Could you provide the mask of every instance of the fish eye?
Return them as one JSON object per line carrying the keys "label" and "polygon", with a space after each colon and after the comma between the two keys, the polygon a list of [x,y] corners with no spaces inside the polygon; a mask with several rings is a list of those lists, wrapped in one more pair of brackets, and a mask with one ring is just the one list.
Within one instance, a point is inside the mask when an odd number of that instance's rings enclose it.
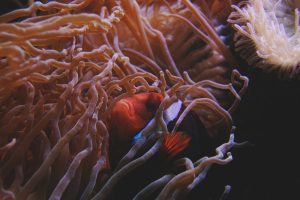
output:
{"label": "fish eye", "polygon": [[147,101],[145,105],[147,109],[148,110],[152,112],[156,111],[157,107],[158,109],[158,104],[155,102],[151,101]]}

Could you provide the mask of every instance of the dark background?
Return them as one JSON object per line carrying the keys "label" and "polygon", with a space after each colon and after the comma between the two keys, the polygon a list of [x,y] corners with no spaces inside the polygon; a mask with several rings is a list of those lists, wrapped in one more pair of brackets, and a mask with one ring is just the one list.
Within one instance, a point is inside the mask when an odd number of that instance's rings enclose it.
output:
{"label": "dark background", "polygon": [[[280,80],[275,73],[265,73],[258,69],[251,69],[244,62],[239,70],[250,79],[248,90],[242,99],[242,102],[233,116],[236,127],[236,139],[239,141],[249,140],[255,146],[232,150],[234,161],[228,165],[224,166],[214,166],[210,171],[207,177],[190,195],[188,199],[197,199],[201,196],[205,199],[219,199],[225,185],[231,185],[232,189],[227,200],[272,200],[276,199],[289,200],[300,200],[300,147],[298,137],[300,133],[300,81],[296,79],[290,80]],[[18,7],[18,5],[12,0],[0,0],[0,15]],[[24,6],[26,1],[22,0]]]}
{"label": "dark background", "polygon": [[26,5],[28,1],[29,0],[19,0],[19,2],[14,0],[0,0],[0,15],[1,15],[10,11],[14,10],[18,8],[22,8],[19,6],[26,6]]}
{"label": "dark background", "polygon": [[213,166],[204,182],[199,185],[191,194],[188,199],[212,199],[219,199],[220,195],[224,190],[224,185],[231,185],[231,191],[226,200],[300,200],[300,152],[299,148],[300,120],[300,80],[295,78],[290,80],[283,80],[279,79],[276,72],[271,73],[256,69],[251,68],[241,61],[239,71],[249,78],[249,86],[237,110],[233,115],[234,123],[237,128],[235,132],[235,137],[238,142],[247,141],[251,142],[254,146],[231,150],[234,159],[230,164],[223,166]]}
{"label": "dark background", "polygon": [[236,162],[233,162],[230,170],[233,176],[232,180],[238,191],[233,191],[232,195],[230,199],[271,199],[300,200],[300,195],[299,191],[300,187],[300,152],[299,148],[300,120],[299,116],[300,110],[300,83],[299,79],[287,80],[280,80],[275,72],[271,73],[262,72],[260,69],[252,69],[245,64],[243,69],[239,69],[245,73],[250,80],[248,89],[234,117],[235,123],[237,127],[237,137],[251,141],[255,146],[244,150],[240,150],[236,154]]}

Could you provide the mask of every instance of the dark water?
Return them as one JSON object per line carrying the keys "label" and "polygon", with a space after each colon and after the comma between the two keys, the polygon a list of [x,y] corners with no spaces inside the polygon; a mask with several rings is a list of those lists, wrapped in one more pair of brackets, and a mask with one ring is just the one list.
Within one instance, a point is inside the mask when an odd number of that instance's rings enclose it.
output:
{"label": "dark water", "polygon": [[299,146],[300,120],[299,116],[300,110],[300,80],[280,80],[273,74],[268,74],[255,69],[247,72],[250,82],[249,87],[234,117],[237,128],[237,136],[242,139],[247,139],[256,145],[251,149],[240,151],[236,156],[236,161],[232,165],[232,173],[235,178],[233,180],[236,185],[236,190],[239,188],[242,190],[233,191],[232,195],[230,199],[283,199],[300,199],[300,195],[299,191],[300,185],[300,165]]}
{"label": "dark water", "polygon": [[250,66],[238,69],[250,79],[249,87],[238,108],[233,117],[234,123],[237,127],[235,135],[237,141],[249,141],[255,146],[245,148],[232,150],[234,160],[229,165],[223,166],[214,166],[210,171],[206,179],[190,194],[189,199],[219,199],[225,185],[231,185],[232,189],[227,200],[272,200],[276,199],[285,200],[300,200],[300,142],[299,138],[300,132],[300,80],[282,80],[278,79],[276,74],[266,73],[258,69],[250,70]]}
{"label": "dark water", "polygon": [[25,0],[20,0],[18,1],[22,4],[15,3],[17,2],[13,0],[0,0],[0,15],[1,15],[5,13],[9,12],[18,8],[22,8],[27,7],[26,4],[29,1]]}

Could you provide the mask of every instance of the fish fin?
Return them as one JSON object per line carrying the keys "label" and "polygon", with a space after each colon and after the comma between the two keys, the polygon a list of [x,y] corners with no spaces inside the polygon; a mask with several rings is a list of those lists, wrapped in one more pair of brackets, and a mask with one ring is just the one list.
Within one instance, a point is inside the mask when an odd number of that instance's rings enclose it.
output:
{"label": "fish fin", "polygon": [[164,137],[163,145],[162,150],[164,153],[172,157],[176,156],[178,154],[184,150],[189,144],[191,137],[186,134],[185,134],[182,132],[178,132],[174,133],[166,134]]}
{"label": "fish fin", "polygon": [[141,131],[135,135],[132,140],[131,144],[134,145],[142,136],[142,132]]}

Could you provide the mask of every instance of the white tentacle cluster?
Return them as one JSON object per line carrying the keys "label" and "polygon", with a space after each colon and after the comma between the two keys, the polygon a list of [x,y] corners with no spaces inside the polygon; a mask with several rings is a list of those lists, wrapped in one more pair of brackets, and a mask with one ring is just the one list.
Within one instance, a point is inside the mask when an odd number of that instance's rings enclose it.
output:
{"label": "white tentacle cluster", "polygon": [[[235,38],[236,42],[235,46],[237,51],[241,54],[241,57],[247,60],[249,64],[258,67],[268,70],[278,70],[283,77],[292,77],[299,73],[300,57],[300,46],[299,23],[299,12],[295,5],[297,4],[284,0],[266,0],[262,1],[258,0],[251,0],[247,2],[243,2],[238,5],[231,6],[236,10],[229,16],[229,21],[237,31]],[[253,51],[249,51],[249,46],[253,47]]]}

